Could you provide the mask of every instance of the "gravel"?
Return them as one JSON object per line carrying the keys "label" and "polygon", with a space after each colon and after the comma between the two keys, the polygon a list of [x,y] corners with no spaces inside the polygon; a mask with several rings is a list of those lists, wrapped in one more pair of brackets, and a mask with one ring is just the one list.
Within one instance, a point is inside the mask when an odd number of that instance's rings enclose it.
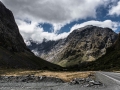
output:
{"label": "gravel", "polygon": [[63,83],[65,82],[61,79],[54,77],[38,76],[31,75],[28,75],[24,76],[0,76],[0,82],[5,82],[3,83],[8,82],[13,82],[11,83],[16,82],[21,82],[32,83],[35,82],[33,83],[40,82],[52,82],[59,83]]}
{"label": "gravel", "polygon": [[[69,82],[65,82],[62,80],[56,77],[39,76],[30,75],[24,76],[0,76],[0,90],[120,90],[120,85],[119,85],[112,81],[108,78],[103,75],[102,75],[99,73],[97,71],[94,77],[93,75],[86,78],[75,78]],[[105,85],[103,84],[104,82],[105,84]]]}
{"label": "gravel", "polygon": [[97,87],[97,89],[104,88],[103,84],[101,82],[97,81],[96,81],[90,77],[84,78],[75,78],[69,82],[65,82],[59,78],[55,77],[39,76],[29,75],[25,75],[27,76],[0,76],[0,90],[96,90]]}

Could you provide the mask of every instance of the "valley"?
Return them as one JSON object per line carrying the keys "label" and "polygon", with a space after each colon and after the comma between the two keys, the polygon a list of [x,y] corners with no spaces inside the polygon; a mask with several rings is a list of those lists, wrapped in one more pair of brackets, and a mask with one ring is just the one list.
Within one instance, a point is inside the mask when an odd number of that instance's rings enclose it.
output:
{"label": "valley", "polygon": [[103,28],[90,25],[89,25],[82,28],[77,29],[70,33],[67,38],[56,41],[44,41],[44,42],[40,44],[36,44],[36,43],[31,41],[31,45],[27,47],[32,51],[36,51],[38,53],[37,57],[38,56],[48,61],[59,65],[63,67],[67,67],[76,65],[83,62],[89,62],[94,61],[106,53],[106,49],[111,46],[113,45],[116,40],[118,36],[117,34],[110,29],[108,28]]}
{"label": "valley", "polygon": [[[43,42],[37,42],[29,38],[29,45],[27,45],[25,38],[22,37],[21,33],[23,34],[25,28],[27,28],[26,34],[27,33],[32,37],[36,38],[36,35],[30,34],[34,31],[32,25],[33,22],[28,20],[24,20],[20,22],[16,20],[23,20],[13,15],[12,11],[7,8],[2,2],[5,2],[2,0],[0,3],[0,90],[120,90],[120,38],[120,34],[115,32],[112,28],[90,25],[90,24],[83,27],[79,27],[71,31],[68,36],[64,38],[56,39],[46,40],[46,38],[37,38],[43,40]],[[34,23],[35,25],[34,29],[38,32],[45,33],[39,35],[46,35],[46,37],[49,32],[44,32],[40,25]],[[20,32],[21,28],[20,25],[23,21],[24,27],[23,32]],[[113,25],[117,26],[115,21]],[[25,25],[31,25],[30,28]],[[28,28],[32,31],[29,33]],[[58,34],[54,33],[56,34],[52,36],[56,36]],[[18,27],[19,24],[20,30]]]}

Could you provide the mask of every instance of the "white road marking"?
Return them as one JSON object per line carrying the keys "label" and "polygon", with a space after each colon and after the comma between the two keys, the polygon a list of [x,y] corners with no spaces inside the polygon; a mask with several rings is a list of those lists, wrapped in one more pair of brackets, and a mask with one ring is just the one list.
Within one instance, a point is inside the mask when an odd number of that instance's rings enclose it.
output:
{"label": "white road marking", "polygon": [[99,72],[101,74],[111,79],[117,83],[118,84],[120,84],[120,81],[107,75]]}

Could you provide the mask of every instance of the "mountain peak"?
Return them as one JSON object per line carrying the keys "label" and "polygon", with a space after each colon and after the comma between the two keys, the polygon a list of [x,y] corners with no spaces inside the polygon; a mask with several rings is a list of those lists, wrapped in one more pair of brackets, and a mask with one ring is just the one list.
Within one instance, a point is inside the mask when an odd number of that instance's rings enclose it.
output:
{"label": "mountain peak", "polygon": [[93,27],[97,27],[92,25],[87,25],[81,28],[83,28],[84,29]]}
{"label": "mountain peak", "polygon": [[[93,61],[102,56],[106,52],[106,48],[110,47],[115,41],[117,37],[117,34],[110,29],[108,28],[104,28],[91,25],[86,26],[81,28],[79,28],[70,33],[66,39],[65,37],[65,39],[52,42],[48,42],[36,45],[35,44],[35,43],[29,47],[32,50],[37,50],[40,56],[41,57],[47,60],[58,64],[64,66],[69,66],[80,63],[86,61]],[[47,48],[45,47],[46,45],[47,47]]]}
{"label": "mountain peak", "polygon": [[91,28],[95,27],[97,26],[90,25],[86,25],[86,26],[76,29],[73,31],[79,30],[80,31]]}

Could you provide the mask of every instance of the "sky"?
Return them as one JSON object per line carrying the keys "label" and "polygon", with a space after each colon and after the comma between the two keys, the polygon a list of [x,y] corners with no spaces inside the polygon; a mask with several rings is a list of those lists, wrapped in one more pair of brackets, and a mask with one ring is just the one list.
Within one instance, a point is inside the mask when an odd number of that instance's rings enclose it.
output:
{"label": "sky", "polygon": [[24,39],[24,40],[28,46],[29,44],[29,40],[32,40],[38,43],[41,43],[44,39],[49,40],[55,40],[62,39],[68,36],[73,30],[83,27],[87,25],[92,25],[102,27],[108,27],[110,28],[117,33],[120,32],[120,0],[0,0],[1,1],[2,1],[5,6],[13,12],[16,22],[19,28],[20,32]]}

